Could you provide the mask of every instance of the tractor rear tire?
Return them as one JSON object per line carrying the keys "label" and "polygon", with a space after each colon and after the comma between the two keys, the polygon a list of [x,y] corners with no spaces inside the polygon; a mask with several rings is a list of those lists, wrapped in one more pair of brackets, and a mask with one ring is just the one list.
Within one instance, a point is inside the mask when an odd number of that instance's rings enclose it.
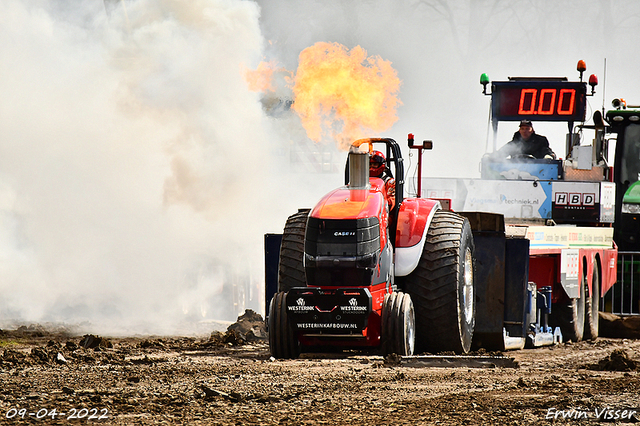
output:
{"label": "tractor rear tire", "polygon": [[600,294],[600,280],[598,266],[595,264],[592,279],[592,287],[591,294],[589,294],[585,300],[585,321],[584,340],[596,340],[599,335],[599,316]]}
{"label": "tractor rear tire", "polygon": [[300,209],[298,212],[292,215],[287,219],[283,233],[282,241],[280,249],[278,272],[278,291],[286,292],[295,287],[306,287],[306,277],[303,264],[304,250],[304,243],[307,219],[310,211],[309,209]]}
{"label": "tractor rear tire", "polygon": [[561,330],[564,341],[578,342],[582,340],[584,335],[585,321],[585,301],[586,297],[584,276],[580,283],[580,298],[576,299],[569,299],[563,302],[559,302],[552,305],[551,323],[554,327],[559,326]]}
{"label": "tractor rear tire", "polygon": [[404,356],[413,355],[415,342],[415,314],[413,304],[410,295],[402,292],[392,292],[385,296],[382,311],[382,324],[381,328],[382,338],[382,350],[384,355],[393,354]]}
{"label": "tractor rear tire", "polygon": [[474,277],[475,273],[475,247],[469,220],[449,211],[437,211],[434,216],[427,232],[423,253],[416,269],[404,279],[404,290],[410,294],[415,308],[416,326],[416,353],[427,351],[433,353],[452,351],[456,353],[467,353],[471,348],[475,319],[476,306]]}
{"label": "tractor rear tire", "polygon": [[301,346],[296,336],[295,331],[292,325],[289,321],[286,304],[286,292],[279,292],[275,294],[270,303],[268,324],[269,330],[269,344],[271,355],[277,359],[290,359],[297,358],[300,354],[301,350]]}

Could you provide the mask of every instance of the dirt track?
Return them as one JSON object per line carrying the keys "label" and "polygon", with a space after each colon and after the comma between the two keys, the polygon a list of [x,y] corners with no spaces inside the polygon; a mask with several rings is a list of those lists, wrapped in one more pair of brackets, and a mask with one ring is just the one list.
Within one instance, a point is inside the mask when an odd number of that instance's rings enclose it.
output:
{"label": "dirt track", "polygon": [[637,422],[640,418],[640,373],[636,361],[640,361],[640,340],[607,339],[504,353],[518,362],[518,368],[417,367],[406,361],[385,360],[380,356],[355,353],[333,354],[306,354],[299,360],[276,361],[270,358],[268,345],[263,339],[245,343],[237,333],[216,334],[209,338],[125,338],[101,339],[96,336],[71,336],[34,327],[0,332],[0,424],[68,424],[74,414],[83,419],[72,422],[85,424],[90,416],[107,418],[88,422],[119,425],[142,424],[214,424],[218,425],[279,424],[380,425],[384,424],[499,425],[548,424],[553,421],[565,424],[596,421],[596,414],[618,418],[614,423]]}

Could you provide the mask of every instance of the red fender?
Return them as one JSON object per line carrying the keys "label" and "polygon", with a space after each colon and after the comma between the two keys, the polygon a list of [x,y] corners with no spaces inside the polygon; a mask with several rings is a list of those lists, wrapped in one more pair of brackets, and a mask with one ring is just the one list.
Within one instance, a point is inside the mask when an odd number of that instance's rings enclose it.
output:
{"label": "red fender", "polygon": [[614,242],[614,248],[604,250],[601,266],[602,266],[600,279],[601,281],[601,289],[600,296],[603,297],[617,281],[617,266],[618,254],[617,247]]}
{"label": "red fender", "polygon": [[[593,278],[594,269],[598,267],[598,262],[600,265],[600,297],[602,298],[617,280],[617,250],[613,249],[594,250],[584,249],[584,257],[586,260],[586,284],[589,290],[589,294],[592,294]],[[580,261],[580,269],[579,273],[583,274],[584,263]]]}
{"label": "red fender", "polygon": [[441,206],[439,201],[429,199],[417,198],[404,199],[401,205],[398,215],[396,237],[395,276],[405,276],[411,273],[417,266],[421,257],[425,241],[428,228],[436,211],[441,210]]}

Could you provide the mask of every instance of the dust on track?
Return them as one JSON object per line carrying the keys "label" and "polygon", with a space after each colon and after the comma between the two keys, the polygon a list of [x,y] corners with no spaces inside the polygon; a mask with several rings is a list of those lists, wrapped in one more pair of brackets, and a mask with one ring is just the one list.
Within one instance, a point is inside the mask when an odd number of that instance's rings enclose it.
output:
{"label": "dust on track", "polygon": [[[378,355],[354,352],[304,354],[298,360],[275,360],[271,358],[261,322],[253,321],[249,325],[201,337],[125,337],[113,338],[90,335],[77,336],[67,330],[53,330],[37,326],[0,331],[0,424],[66,424],[70,421],[116,425],[147,424],[285,425],[312,424],[349,425],[431,425],[546,424],[597,421],[596,414],[602,414],[615,424],[635,422],[640,418],[639,373],[640,341],[634,340],[601,338],[596,341],[506,352],[502,355],[515,358],[519,368],[413,367],[405,363],[391,362]],[[70,413],[83,414],[80,420],[68,419]],[[106,413],[107,419],[88,419],[91,413],[96,417]]]}

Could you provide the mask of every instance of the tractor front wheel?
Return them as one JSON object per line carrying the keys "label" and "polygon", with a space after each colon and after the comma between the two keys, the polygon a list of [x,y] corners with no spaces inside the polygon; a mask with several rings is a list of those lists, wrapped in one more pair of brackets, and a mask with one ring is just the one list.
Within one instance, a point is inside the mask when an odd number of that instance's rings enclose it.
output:
{"label": "tractor front wheel", "polygon": [[428,230],[422,256],[416,269],[404,279],[406,293],[410,294],[415,307],[416,325],[416,350],[432,352],[453,351],[457,353],[466,353],[470,350],[475,324],[475,286],[474,282],[475,262],[475,247],[469,220],[452,212],[438,211],[434,216]]}
{"label": "tractor front wheel", "polygon": [[394,353],[402,356],[413,355],[415,342],[415,318],[414,307],[410,295],[402,292],[393,292],[386,295],[383,303],[382,312],[382,350],[385,355]]}
{"label": "tractor front wheel", "polygon": [[293,327],[288,318],[286,303],[286,292],[277,292],[270,302],[268,325],[269,330],[269,344],[271,355],[277,359],[286,359],[297,358],[301,352],[301,348]]}

